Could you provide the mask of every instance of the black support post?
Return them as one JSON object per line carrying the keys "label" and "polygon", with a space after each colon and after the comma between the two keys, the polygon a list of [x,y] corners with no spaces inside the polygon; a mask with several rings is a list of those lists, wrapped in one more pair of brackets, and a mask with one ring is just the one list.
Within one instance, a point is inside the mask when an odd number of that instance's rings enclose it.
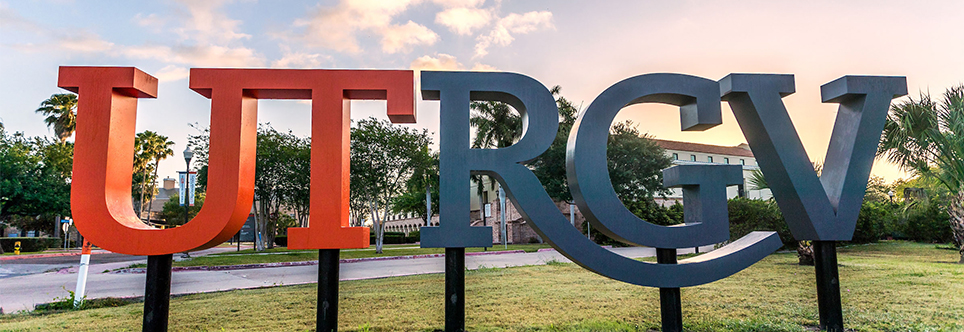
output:
{"label": "black support post", "polygon": [[[682,332],[681,297],[680,288],[659,288],[660,300],[662,332]],[[677,249],[672,249],[656,248],[657,263],[662,264],[677,264]]]}
{"label": "black support post", "polygon": [[835,247],[835,241],[812,241],[814,256],[820,328],[829,332],[844,332],[843,325],[842,309],[837,261],[837,257]]}
{"label": "black support post", "polygon": [[446,248],[445,257],[445,332],[463,332],[465,329],[465,286],[464,281],[465,271],[465,248]]}
{"label": "black support post", "polygon": [[319,249],[317,306],[316,331],[321,332],[332,332],[337,331],[338,322],[338,303],[339,271],[340,249]]}
{"label": "black support post", "polygon": [[147,277],[145,291],[143,320],[142,331],[147,332],[164,332],[168,330],[168,323],[172,270],[172,254],[158,255],[148,256],[147,271]]}

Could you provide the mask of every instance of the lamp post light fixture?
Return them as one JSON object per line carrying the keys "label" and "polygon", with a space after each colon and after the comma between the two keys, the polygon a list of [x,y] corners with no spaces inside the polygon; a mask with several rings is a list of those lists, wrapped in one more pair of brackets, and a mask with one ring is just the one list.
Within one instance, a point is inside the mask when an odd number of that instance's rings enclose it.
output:
{"label": "lamp post light fixture", "polygon": [[[185,188],[189,184],[190,164],[194,154],[189,145],[188,145],[183,152],[183,156],[186,163],[185,178]],[[189,220],[189,215],[190,201],[189,197],[184,197],[184,205],[185,209],[184,218],[185,225]],[[186,196],[191,190],[184,189],[184,195]]]}

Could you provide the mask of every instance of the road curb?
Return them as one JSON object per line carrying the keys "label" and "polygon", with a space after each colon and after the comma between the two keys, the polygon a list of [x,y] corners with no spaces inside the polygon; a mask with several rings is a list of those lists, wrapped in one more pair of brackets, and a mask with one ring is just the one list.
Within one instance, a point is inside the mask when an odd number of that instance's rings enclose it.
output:
{"label": "road curb", "polygon": [[[78,252],[74,253],[61,253],[39,254],[20,255],[10,256],[0,256],[0,261],[9,260],[27,259],[34,258],[60,257],[65,256],[80,256],[82,252]],[[107,251],[97,251],[90,254],[100,254],[111,253]]]}
{"label": "road curb", "polygon": [[[173,267],[171,272],[206,271],[224,271],[250,269],[281,267],[299,266],[318,265],[317,259],[310,261],[285,262],[271,263],[243,264],[238,265],[210,266]],[[411,259],[432,258],[444,257],[444,254],[424,254],[420,255],[397,256],[379,257],[354,258],[350,259],[341,259],[339,263],[353,263],[374,261],[395,260]],[[495,255],[508,254],[527,253],[523,250],[511,250],[507,251],[475,252],[466,253],[467,256]],[[146,273],[146,268],[130,268],[111,271],[110,274],[141,274]]]}

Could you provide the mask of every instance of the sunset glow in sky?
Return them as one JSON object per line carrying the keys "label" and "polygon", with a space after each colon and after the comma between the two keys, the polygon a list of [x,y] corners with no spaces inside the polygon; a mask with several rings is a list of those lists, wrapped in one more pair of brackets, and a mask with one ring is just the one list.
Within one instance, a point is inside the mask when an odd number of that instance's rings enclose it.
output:
{"label": "sunset glow in sky", "polygon": [[[134,66],[160,79],[158,100],[140,100],[136,131],[154,130],[176,141],[176,157],[162,161],[160,176],[171,176],[184,165],[180,155],[189,134],[197,134],[187,123],[209,124],[209,100],[188,89],[188,69],[206,67],[283,68],[338,68],[490,70],[524,73],[548,86],[561,85],[564,96],[585,108],[606,87],[634,75],[659,72],[685,73],[716,80],[735,72],[795,74],[797,92],[784,100],[812,160],[823,160],[838,105],[820,103],[819,86],[845,75],[906,75],[910,94],[916,97],[921,90],[937,94],[964,81],[964,1],[724,1],[614,1],[590,2],[461,0],[401,1],[168,1],[146,2],[32,0],[0,2],[0,118],[9,132],[22,131],[29,135],[52,135],[35,109],[52,94],[65,92],[56,87],[58,65]],[[746,141],[724,103],[724,124],[704,132],[680,132],[678,111],[666,105],[631,106],[620,113],[616,120],[632,119],[640,130],[660,138],[732,146]],[[296,101],[261,101],[258,120],[307,136],[309,104]],[[419,127],[438,132],[438,103],[419,102]],[[352,118],[385,117],[382,103],[356,101]],[[891,181],[905,175],[885,162],[877,162],[873,172]]]}

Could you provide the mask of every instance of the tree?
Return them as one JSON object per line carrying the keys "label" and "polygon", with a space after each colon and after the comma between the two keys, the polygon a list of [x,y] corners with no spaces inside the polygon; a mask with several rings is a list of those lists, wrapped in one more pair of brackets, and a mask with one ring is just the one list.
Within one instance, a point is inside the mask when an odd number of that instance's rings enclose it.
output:
{"label": "tree", "polygon": [[416,167],[406,184],[406,191],[398,196],[392,203],[392,213],[413,213],[423,217],[426,225],[430,223],[428,213],[426,213],[426,192],[428,189],[431,199],[432,215],[439,213],[439,158],[438,153],[431,153],[426,145],[421,149],[415,158],[420,160],[416,163]]}
{"label": "tree", "polygon": [[[669,191],[662,186],[662,170],[671,166],[672,162],[663,149],[648,136],[640,133],[630,121],[613,124],[607,143],[607,162],[612,184],[618,196],[627,206],[633,202],[652,199],[654,195],[664,194]],[[575,123],[578,110],[572,103],[560,95],[556,100],[559,111],[560,123],[556,138],[548,150],[538,157],[533,163],[534,172],[543,184],[549,196],[555,200],[571,201],[571,194],[568,187],[565,162],[568,138],[572,127]],[[562,89],[556,85],[551,91],[558,96]]]}
{"label": "tree", "polygon": [[73,134],[76,128],[76,120],[77,94],[55,94],[41,103],[41,107],[34,112],[47,116],[44,121],[48,127],[52,127],[60,142],[63,142]]}
{"label": "tree", "polygon": [[575,122],[578,109],[569,101],[560,95],[561,87],[556,85],[550,91],[557,96],[556,102],[560,120],[557,134],[550,148],[533,161],[534,173],[543,185],[551,199],[558,201],[573,201],[569,190],[566,171],[566,153],[568,137]]}
{"label": "tree", "polygon": [[[174,226],[182,225],[185,223],[184,210],[184,206],[180,206],[180,200],[179,195],[176,194],[171,196],[169,200],[164,204],[162,210],[158,215],[158,219],[164,220],[164,224]],[[195,217],[202,207],[205,199],[205,194],[197,191],[195,193],[195,205],[188,207],[188,221]]]}
{"label": "tree", "polygon": [[[310,169],[305,173],[305,165],[310,165],[310,144],[307,138],[298,137],[290,131],[286,133],[277,131],[269,124],[259,125],[255,183],[255,195],[258,232],[262,235],[261,247],[274,248],[274,239],[278,232],[277,220],[283,206],[296,209],[303,218],[307,218],[308,187],[310,186]],[[291,194],[302,190],[303,196],[297,199]]]}
{"label": "tree", "polygon": [[928,93],[921,93],[918,99],[910,98],[891,107],[880,141],[878,157],[885,157],[902,168],[913,172],[918,175],[935,178],[950,191],[949,203],[947,208],[955,242],[961,255],[960,263],[964,265],[964,84],[946,90],[941,101],[933,101]]}
{"label": "tree", "polygon": [[351,129],[351,169],[352,177],[351,190],[359,197],[364,197],[367,202],[367,210],[371,214],[376,240],[376,253],[382,253],[385,220],[392,207],[395,198],[404,192],[405,186],[415,171],[424,160],[418,157],[431,142],[427,130],[420,131],[393,125],[387,121],[370,118],[357,121]]}
{"label": "tree", "polygon": [[[254,208],[256,215],[256,231],[260,236],[260,241],[256,241],[256,249],[273,248],[275,235],[285,230],[288,224],[279,224],[279,220],[285,222],[289,219],[280,211],[284,208],[294,211],[301,226],[307,226],[310,196],[310,138],[300,137],[290,132],[279,132],[269,124],[259,124],[257,139],[257,146],[255,178],[255,197]],[[207,179],[210,133],[209,129],[193,124],[191,126],[200,132],[196,135],[189,136],[189,143],[195,153],[193,166],[198,172],[198,180],[199,192],[205,192],[207,188]]]}
{"label": "tree", "polygon": [[73,149],[73,144],[60,141],[55,142],[43,137],[28,138],[19,132],[10,135],[0,128],[0,175],[0,219],[0,223],[10,225],[22,230],[33,230],[52,233],[53,218],[57,215],[69,215],[70,207],[70,183]]}
{"label": "tree", "polygon": [[[135,140],[140,144],[136,147],[139,151],[135,154],[141,155],[155,162],[152,168],[153,174],[149,179],[150,185],[149,193],[150,192],[148,208],[152,205],[156,190],[157,172],[160,160],[168,157],[173,156],[174,152],[172,148],[175,143],[164,136],[151,131],[146,131],[136,135]],[[151,218],[150,211],[148,211],[148,221],[150,222]],[[143,211],[143,206],[140,210]]]}

